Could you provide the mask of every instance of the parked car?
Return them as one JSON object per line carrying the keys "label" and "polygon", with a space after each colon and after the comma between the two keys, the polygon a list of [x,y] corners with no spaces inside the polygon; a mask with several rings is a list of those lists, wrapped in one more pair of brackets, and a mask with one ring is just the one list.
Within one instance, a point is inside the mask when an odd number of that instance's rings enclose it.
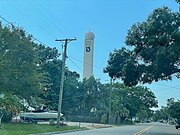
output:
{"label": "parked car", "polygon": [[180,128],[180,124],[178,122],[176,125],[176,129]]}
{"label": "parked car", "polygon": [[[58,112],[56,111],[49,110],[51,111],[43,110],[39,110],[35,111],[29,112],[20,113],[19,115],[22,121],[27,121],[29,123],[36,123],[40,121],[43,121],[56,120],[58,116]],[[60,116],[62,117],[63,115],[61,112]]]}
{"label": "parked car", "polygon": [[180,119],[179,119],[177,120],[176,121],[176,129],[180,128]]}

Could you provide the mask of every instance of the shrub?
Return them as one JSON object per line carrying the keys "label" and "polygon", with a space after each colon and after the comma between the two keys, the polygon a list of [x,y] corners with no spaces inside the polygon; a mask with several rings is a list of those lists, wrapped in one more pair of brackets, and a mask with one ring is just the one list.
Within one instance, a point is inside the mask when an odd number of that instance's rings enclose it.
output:
{"label": "shrub", "polygon": [[3,124],[4,123],[9,123],[12,119],[12,113],[8,113],[6,111],[2,119]]}
{"label": "shrub", "polygon": [[124,124],[133,124],[133,121],[127,118],[126,118],[123,123]]}

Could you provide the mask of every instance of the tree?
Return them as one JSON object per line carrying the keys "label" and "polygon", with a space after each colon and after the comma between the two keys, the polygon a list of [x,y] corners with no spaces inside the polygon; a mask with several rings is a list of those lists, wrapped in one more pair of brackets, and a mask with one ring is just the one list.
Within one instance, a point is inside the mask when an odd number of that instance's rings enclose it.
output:
{"label": "tree", "polygon": [[157,120],[161,121],[164,120],[168,120],[169,116],[169,111],[167,106],[162,106],[161,109],[155,111],[154,115],[153,116],[153,120],[155,121],[159,121]]}
{"label": "tree", "polygon": [[153,115],[153,111],[148,108],[144,107],[141,107],[139,111],[137,112],[136,117],[137,117],[139,121],[143,122],[147,122]]}
{"label": "tree", "polygon": [[180,100],[179,100],[176,102],[171,103],[171,105],[169,107],[169,112],[171,117],[173,118],[180,119]]}
{"label": "tree", "polygon": [[108,84],[101,84],[98,80],[98,96],[96,102],[96,109],[95,116],[99,118],[101,123],[107,123],[108,121],[109,107],[108,109],[109,101],[109,91],[111,88],[111,84],[107,83]]}
{"label": "tree", "polygon": [[0,96],[0,127],[1,125],[1,121],[3,117],[5,112],[16,113],[18,113],[19,112],[21,108],[21,104],[20,101],[17,96],[9,94],[5,93],[7,94],[1,93]]}
{"label": "tree", "polygon": [[55,48],[45,47],[46,46],[39,44],[41,45],[36,46],[37,51],[39,59],[39,63],[38,64],[40,68],[38,71],[39,74],[43,74],[44,78],[45,78],[42,83],[43,85],[43,90],[45,92],[38,96],[45,101],[42,103],[47,106],[50,109],[57,110],[58,97],[59,93],[60,82],[61,68],[61,60],[58,59],[60,55],[58,52],[59,51]]}
{"label": "tree", "polygon": [[127,92],[127,96],[126,94],[124,101],[125,101],[125,106],[129,111],[129,115],[131,118],[136,117],[137,113],[143,109],[144,111],[146,107],[146,110],[148,110],[152,108],[153,107],[157,107],[157,101],[155,96],[153,92],[151,92],[148,88],[140,86],[139,86],[137,87],[126,88]]}
{"label": "tree", "polygon": [[[41,70],[39,70],[39,73],[43,73],[45,75],[46,79],[44,83],[45,85],[45,90],[44,88],[45,93],[41,94],[40,97],[45,100],[44,101],[43,103],[50,109],[57,110],[58,108],[58,98],[60,89],[60,85],[61,79],[60,81],[61,71],[61,67],[62,62],[59,58],[60,54],[59,54],[57,49],[55,48],[45,47],[44,45],[40,45],[36,47],[38,51],[38,55],[40,59],[39,65],[41,68]],[[77,72],[73,71],[70,71],[67,66],[65,70],[65,81],[64,86],[63,101],[62,110],[64,115],[74,113],[77,106],[77,101],[75,104],[74,102],[79,98],[72,98],[79,94],[83,94],[78,92],[79,85],[78,78],[79,80],[79,75]]]}
{"label": "tree", "polygon": [[79,110],[81,103],[82,100],[84,95],[83,94],[81,90],[79,88],[80,83],[79,80],[79,74],[75,73],[77,72],[72,72],[68,71],[67,73],[66,71],[66,77],[64,85],[64,87],[63,102],[62,107],[63,113],[66,115],[73,115],[77,114],[77,113]]}
{"label": "tree", "polygon": [[131,86],[136,85],[139,83],[150,83],[154,81],[165,80],[171,80],[173,75],[176,75],[179,79],[180,73],[179,65],[180,61],[179,59],[180,55],[180,33],[179,29],[180,23],[180,16],[178,12],[173,12],[169,9],[167,7],[163,7],[155,10],[151,15],[149,15],[146,21],[141,23],[134,24],[128,32],[126,39],[125,43],[126,41],[127,46],[132,46],[132,49],[130,50],[124,48],[117,50],[110,54],[108,62],[108,66],[104,70],[104,72],[109,74],[109,76],[115,79],[118,78],[122,80],[125,85]]}
{"label": "tree", "polygon": [[[116,95],[114,95],[112,99],[112,109],[111,107],[112,117],[113,115],[116,119],[116,123],[122,123],[120,122],[124,121],[124,119],[129,117],[129,111],[125,106],[124,102],[122,102],[122,98],[124,97],[122,97],[118,94]],[[117,121],[118,117],[120,121],[119,122]]]}
{"label": "tree", "polygon": [[11,93],[21,98],[26,98],[24,99],[30,100],[31,97],[37,97],[40,92],[41,94],[41,86],[43,78],[42,74],[40,74],[36,71],[40,68],[37,65],[39,60],[37,54],[35,47],[36,44],[32,42],[31,36],[27,35],[26,35],[25,31],[21,28],[12,27],[4,26],[0,25],[0,76],[1,78],[0,83],[0,87],[1,91],[5,91],[9,93]]}
{"label": "tree", "polygon": [[175,100],[174,98],[169,98],[171,99],[167,99],[167,104],[166,106],[162,106],[160,110],[155,111],[154,118],[153,116],[154,120],[158,121],[156,120],[168,120],[169,118],[180,119],[180,100],[176,101]]}
{"label": "tree", "polygon": [[180,4],[180,0],[176,0],[176,2]]}
{"label": "tree", "polygon": [[83,97],[82,106],[83,104],[83,115],[87,115],[88,116],[92,114],[91,111],[93,109],[97,109],[98,107],[100,95],[101,92],[99,88],[99,84],[100,84],[99,80],[96,80],[93,76],[87,79],[86,78],[84,79],[82,84],[81,87],[82,91],[84,96]]}
{"label": "tree", "polygon": [[153,92],[151,92],[148,88],[140,86],[134,87],[128,87],[122,84],[118,83],[114,83],[112,86],[112,108],[111,108],[113,116],[118,117],[120,117],[122,123],[125,118],[136,118],[139,114],[143,112],[143,114],[149,117],[145,117],[148,118],[151,116],[151,108],[153,107],[157,107],[157,101],[155,96]]}

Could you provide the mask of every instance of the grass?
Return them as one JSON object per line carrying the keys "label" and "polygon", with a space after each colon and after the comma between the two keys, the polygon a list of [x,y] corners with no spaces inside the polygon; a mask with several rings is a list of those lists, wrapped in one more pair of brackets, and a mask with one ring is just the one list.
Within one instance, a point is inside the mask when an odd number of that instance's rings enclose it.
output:
{"label": "grass", "polygon": [[44,133],[49,132],[64,131],[76,129],[81,129],[78,127],[66,126],[62,126],[58,128],[55,126],[38,124],[34,124],[20,123],[11,123],[7,124],[3,124],[1,128],[0,129],[0,135],[26,135],[31,134]]}

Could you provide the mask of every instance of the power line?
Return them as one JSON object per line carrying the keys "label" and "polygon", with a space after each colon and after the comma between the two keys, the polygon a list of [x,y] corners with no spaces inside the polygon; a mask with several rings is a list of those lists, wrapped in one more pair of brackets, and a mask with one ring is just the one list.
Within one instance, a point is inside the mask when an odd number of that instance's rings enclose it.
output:
{"label": "power line", "polygon": [[[24,12],[15,6],[12,2],[9,1],[9,0],[7,0],[10,5],[14,8],[20,13],[20,15],[23,15],[24,16],[24,18],[27,18],[26,20],[28,20],[29,22],[31,22],[30,24],[36,24],[38,26],[38,28],[42,28],[44,32],[44,30],[46,30],[46,28],[42,27],[43,26],[38,24],[36,21],[34,21],[35,19],[34,18],[30,18],[29,15],[25,14],[25,12]],[[49,31],[46,32],[47,34],[51,35],[51,37],[54,37],[51,32]],[[33,23],[32,23],[33,22]]]}
{"label": "power line", "polygon": [[153,84],[157,85],[170,88],[176,89],[180,89],[180,88],[172,86],[165,85],[163,84],[164,85],[155,83]]}
{"label": "power line", "polygon": [[[83,72],[83,71],[73,60],[69,57],[68,57],[71,62],[81,71],[82,74]],[[87,73],[84,74],[89,75]]]}
{"label": "power line", "polygon": [[[100,93],[104,90],[100,90],[102,91],[93,91],[92,93],[88,93],[81,95],[74,96],[61,99],[63,100],[61,101],[64,101],[75,98],[81,97],[85,97],[93,94]],[[55,101],[57,101],[56,99]]]}
{"label": "power line", "polygon": [[14,25],[6,19],[0,15],[0,18],[9,24],[14,27]]}
{"label": "power line", "polygon": [[[54,22],[54,21],[49,22],[51,21],[49,20],[53,20],[56,18],[51,19],[53,18],[47,18],[49,17],[45,15],[44,12],[43,12],[36,6],[43,7],[40,9],[44,9],[43,10],[47,12],[45,13],[50,13],[42,6],[40,6],[40,3],[38,1],[34,2],[39,4],[33,4],[32,1],[27,1],[33,8],[34,9],[35,8],[38,12],[39,13],[43,16],[44,16],[44,19],[45,17],[47,21],[51,26],[53,22],[53,25],[57,26],[55,27],[53,27],[57,30],[58,27],[58,31],[59,31],[59,29],[62,34],[62,30],[59,26],[59,24],[55,23]],[[65,34],[64,30],[63,33]],[[52,22],[52,23],[51,24],[51,22]]]}
{"label": "power line", "polygon": [[69,59],[78,69],[82,71],[82,69],[70,58],[72,57],[68,57]]}
{"label": "power line", "polygon": [[[102,68],[98,66],[93,64],[93,66],[94,68],[102,70]],[[74,58],[70,56],[71,58],[77,61],[82,62],[83,62],[82,60],[75,58]],[[89,62],[84,62],[86,64],[90,65]]]}
{"label": "power line", "polygon": [[[17,29],[19,29],[19,28],[9,21],[0,15],[0,18],[6,22],[13,27]],[[46,46],[47,47],[49,45],[47,45],[38,39],[34,37],[31,35],[31,38],[36,41]],[[18,35],[19,35],[19,33],[15,31]]]}
{"label": "power line", "polygon": [[[52,17],[50,18],[53,18],[55,20],[54,23],[59,30],[60,30],[65,34],[67,30],[69,34],[71,33],[68,29],[68,28],[67,26],[66,30],[62,28],[65,26],[61,23],[60,25],[59,23],[57,19],[56,20],[57,17],[52,15],[40,2],[36,1],[35,2],[39,4],[37,4],[40,8],[41,6],[41,10],[42,9]],[[61,25],[63,27],[58,27]],[[71,34],[70,36],[72,36]],[[40,11],[40,10],[39,9],[39,11]]]}
{"label": "power line", "polygon": [[[74,60],[82,63],[82,61],[78,59],[74,58],[70,56],[67,57],[70,59],[71,63],[73,63],[73,65],[75,65],[81,72],[82,74],[83,72],[82,68],[79,68],[81,67],[77,65],[76,62],[72,61]],[[102,68],[96,66],[95,67],[93,63],[93,68],[95,68],[101,71],[103,71]],[[91,65],[87,62],[83,62],[85,63]],[[87,73],[84,74],[89,75]],[[94,73],[93,72],[93,74],[94,74]]]}
{"label": "power line", "polygon": [[[77,67],[80,71],[82,74],[83,72],[82,68],[79,67],[81,66],[79,66],[73,61],[71,56],[68,56],[69,59],[71,63]],[[102,72],[102,68],[97,68],[100,69]],[[95,75],[97,74],[93,73],[94,76],[97,76]],[[89,75],[87,73],[84,74]]]}

